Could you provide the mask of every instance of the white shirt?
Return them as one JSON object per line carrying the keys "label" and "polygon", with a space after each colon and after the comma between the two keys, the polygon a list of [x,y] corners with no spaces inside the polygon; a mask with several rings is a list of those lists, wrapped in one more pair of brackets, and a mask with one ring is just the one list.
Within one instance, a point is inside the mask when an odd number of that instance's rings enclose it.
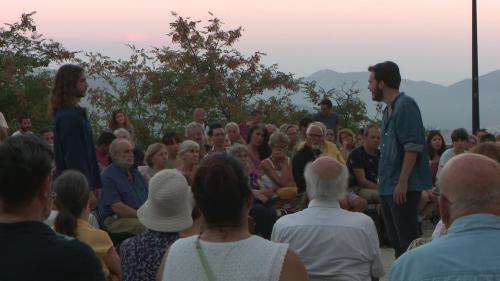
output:
{"label": "white shirt", "polygon": [[22,135],[30,135],[34,133],[30,131],[28,131],[24,133],[21,131],[19,130],[15,132],[11,135],[13,136]]}
{"label": "white shirt", "polygon": [[289,243],[291,249],[297,253],[307,270],[310,278],[335,278],[341,280],[365,280],[370,281],[372,277],[378,278],[384,275],[383,267],[376,228],[371,218],[361,213],[348,211],[341,209],[338,202],[329,202],[312,200],[306,210],[285,216],[279,219],[274,226],[271,238],[274,242]]}
{"label": "white shirt", "polygon": [[443,152],[443,153],[440,158],[438,166],[437,176],[438,178],[442,169],[445,165],[451,158],[455,156],[455,152],[453,147],[452,147]]}
{"label": "white shirt", "polygon": [[[200,240],[200,244],[203,254],[206,258],[209,269],[213,274],[215,280],[248,281],[279,281],[284,261],[288,248],[287,244],[274,243],[257,236],[252,236],[241,241],[219,243]],[[178,240],[170,247],[162,280],[174,281],[178,280],[187,281],[208,280],[197,251],[195,245],[198,235]]]}
{"label": "white shirt", "polygon": [[8,129],[9,127],[4,116],[2,112],[0,112],[0,127],[3,128]]}

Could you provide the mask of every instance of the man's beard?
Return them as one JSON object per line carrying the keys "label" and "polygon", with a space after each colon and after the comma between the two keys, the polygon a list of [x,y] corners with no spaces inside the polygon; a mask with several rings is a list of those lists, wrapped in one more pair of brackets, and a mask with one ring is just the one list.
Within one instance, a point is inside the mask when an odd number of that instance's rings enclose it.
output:
{"label": "man's beard", "polygon": [[384,101],[383,100],[383,94],[382,90],[381,90],[377,88],[375,92],[373,93],[372,94],[372,100],[378,102]]}
{"label": "man's beard", "polygon": [[115,165],[124,170],[129,170],[133,165],[132,163],[132,165],[126,162],[127,161],[116,160],[114,161]]}

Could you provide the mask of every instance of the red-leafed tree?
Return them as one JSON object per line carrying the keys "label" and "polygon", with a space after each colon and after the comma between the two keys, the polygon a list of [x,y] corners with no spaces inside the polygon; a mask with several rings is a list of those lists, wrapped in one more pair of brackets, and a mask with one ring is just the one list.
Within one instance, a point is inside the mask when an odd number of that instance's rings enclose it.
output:
{"label": "red-leafed tree", "polygon": [[[242,120],[251,109],[263,105],[261,99],[265,91],[281,90],[281,94],[274,96],[270,103],[278,108],[274,111],[286,114],[280,118],[284,119],[295,111],[288,98],[290,94],[299,90],[301,83],[290,74],[279,71],[276,65],[266,66],[261,63],[262,53],[256,52],[249,56],[244,55],[236,49],[235,45],[242,35],[242,28],[225,30],[221,21],[211,14],[207,24],[172,13],[175,19],[170,25],[168,36],[174,47],[157,47],[150,50],[138,49],[133,46],[129,46],[131,53],[126,60],[117,60],[98,54],[88,54],[84,64],[88,74],[98,80],[100,86],[90,90],[90,101],[96,117],[108,116],[112,110],[120,108],[126,111],[137,131],[138,138],[146,142],[156,137],[168,127],[179,128],[191,121],[193,111],[195,107],[203,107],[207,112],[209,120]],[[99,126],[105,126],[106,122],[96,120]]]}

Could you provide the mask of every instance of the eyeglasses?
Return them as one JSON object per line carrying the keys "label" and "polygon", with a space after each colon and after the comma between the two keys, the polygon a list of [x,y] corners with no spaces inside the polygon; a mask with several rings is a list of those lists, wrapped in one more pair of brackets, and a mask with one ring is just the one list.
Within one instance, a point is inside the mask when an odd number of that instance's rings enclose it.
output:
{"label": "eyeglasses", "polygon": [[310,133],[307,135],[310,137],[318,138],[322,138],[324,136],[320,134],[316,134]]}

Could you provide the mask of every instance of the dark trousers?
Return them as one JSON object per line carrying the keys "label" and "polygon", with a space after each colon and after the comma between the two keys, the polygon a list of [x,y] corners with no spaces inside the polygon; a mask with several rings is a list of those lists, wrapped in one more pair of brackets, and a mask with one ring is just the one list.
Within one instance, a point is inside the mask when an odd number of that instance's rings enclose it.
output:
{"label": "dark trousers", "polygon": [[255,223],[255,234],[260,236],[266,239],[270,239],[273,227],[277,219],[277,215],[276,211],[273,207],[262,204],[259,200],[255,200],[250,210],[249,214],[253,219]]}
{"label": "dark trousers", "polygon": [[419,237],[418,209],[421,196],[421,192],[411,191],[406,193],[406,202],[401,205],[397,205],[394,201],[392,195],[388,196],[381,196],[381,203],[387,234],[392,245],[395,250],[395,257],[397,258],[405,252],[412,241]]}

